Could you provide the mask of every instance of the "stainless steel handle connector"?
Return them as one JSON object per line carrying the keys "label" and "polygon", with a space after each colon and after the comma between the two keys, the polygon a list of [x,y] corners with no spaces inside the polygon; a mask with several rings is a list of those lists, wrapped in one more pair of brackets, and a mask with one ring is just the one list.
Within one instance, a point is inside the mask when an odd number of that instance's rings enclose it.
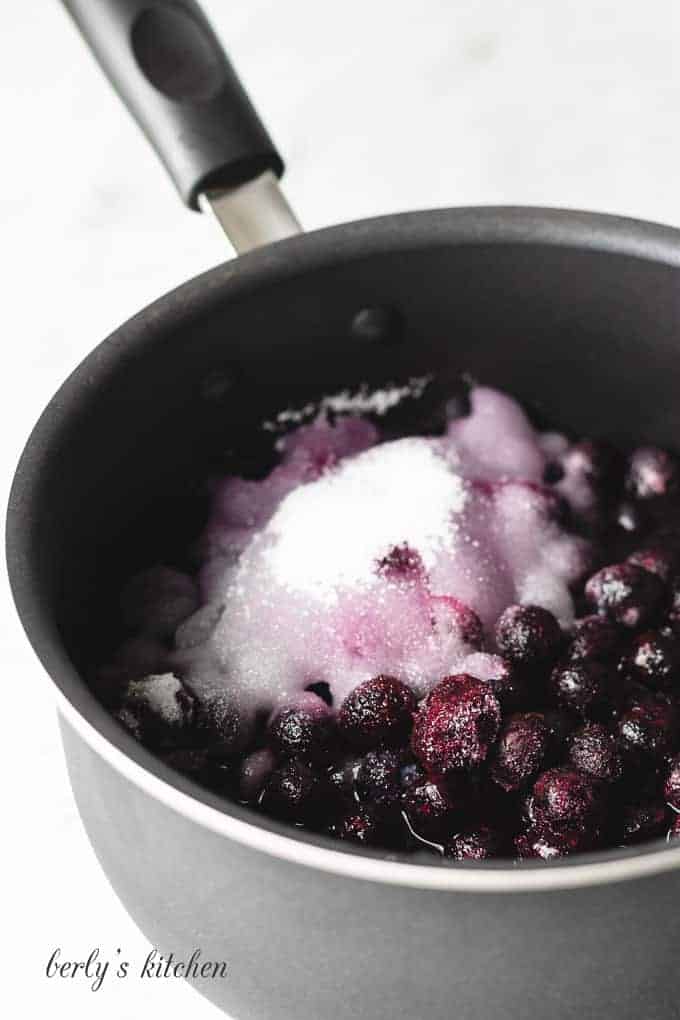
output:
{"label": "stainless steel handle connector", "polygon": [[302,229],[282,190],[275,174],[269,169],[253,180],[232,188],[206,191],[198,198],[202,209],[209,208],[220,224],[236,252],[240,254],[278,240],[300,233]]}

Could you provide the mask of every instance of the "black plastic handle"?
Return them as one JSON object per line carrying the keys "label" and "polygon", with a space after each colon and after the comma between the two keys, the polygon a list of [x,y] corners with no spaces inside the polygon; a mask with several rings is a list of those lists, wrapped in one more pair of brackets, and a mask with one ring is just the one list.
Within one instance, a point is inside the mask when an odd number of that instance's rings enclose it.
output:
{"label": "black plastic handle", "polygon": [[207,189],[230,187],[249,181],[270,169],[280,178],[284,165],[202,10],[194,0],[62,0],[105,73],[153,145],[187,206],[198,209],[198,196]]}

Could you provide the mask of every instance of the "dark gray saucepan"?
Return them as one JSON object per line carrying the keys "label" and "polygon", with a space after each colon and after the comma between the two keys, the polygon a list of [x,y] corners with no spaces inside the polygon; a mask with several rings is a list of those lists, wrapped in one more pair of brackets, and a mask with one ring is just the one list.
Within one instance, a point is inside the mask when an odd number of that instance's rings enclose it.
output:
{"label": "dark gray saucepan", "polygon": [[[205,958],[230,961],[229,979],[196,983],[199,990],[240,1020],[450,1020],[611,1017],[659,1020],[680,1016],[676,971],[680,916],[680,851],[662,842],[549,864],[454,865],[349,849],[323,838],[299,833],[219,799],[167,768],[124,733],[90,694],[81,675],[105,640],[105,605],[130,569],[182,544],[199,524],[198,483],[215,456],[230,445],[248,457],[254,423],[268,412],[364,381],[374,385],[432,371],[453,382],[462,371],[509,390],[557,426],[620,440],[639,438],[677,447],[680,424],[680,233],[660,226],[585,213],[509,208],[468,208],[383,217],[282,240],[217,267],[162,298],[118,329],[80,365],[49,404],[27,444],[14,483],[8,519],[8,557],[12,586],[23,624],[56,690],[67,763],[80,813],[102,866],[128,910],[156,946],[181,958],[199,946]],[[152,139],[189,205],[205,192],[241,248],[295,231],[295,221],[274,187],[282,165],[196,6],[188,0],[165,2],[73,0],[67,4],[106,70]],[[368,318],[375,328],[357,328],[357,312],[377,306],[390,312]]]}

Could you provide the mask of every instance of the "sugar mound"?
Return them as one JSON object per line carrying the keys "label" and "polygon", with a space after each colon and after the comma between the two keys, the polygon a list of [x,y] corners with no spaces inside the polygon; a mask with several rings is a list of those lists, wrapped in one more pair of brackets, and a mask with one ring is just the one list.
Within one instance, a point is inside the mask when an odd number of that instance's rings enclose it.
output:
{"label": "sugar mound", "polygon": [[[395,674],[422,696],[443,676],[459,669],[479,651],[493,652],[491,637],[497,617],[510,602],[534,602],[552,611],[565,627],[574,619],[569,586],[581,575],[587,563],[587,543],[565,531],[557,519],[555,494],[542,485],[545,464],[561,437],[544,438],[534,430],[519,405],[504,394],[479,386],[471,391],[471,414],[451,422],[444,436],[381,442],[377,428],[360,418],[344,418],[331,425],[325,418],[297,429],[280,442],[281,463],[262,481],[227,478],[215,490],[212,516],[203,543],[205,562],[200,578],[202,601],[210,606],[183,626],[178,643],[183,675],[199,698],[231,707],[242,721],[286,703],[312,683],[327,682],[336,706],[358,683],[380,673]],[[484,629],[482,640],[470,627],[467,606],[479,616]]]}

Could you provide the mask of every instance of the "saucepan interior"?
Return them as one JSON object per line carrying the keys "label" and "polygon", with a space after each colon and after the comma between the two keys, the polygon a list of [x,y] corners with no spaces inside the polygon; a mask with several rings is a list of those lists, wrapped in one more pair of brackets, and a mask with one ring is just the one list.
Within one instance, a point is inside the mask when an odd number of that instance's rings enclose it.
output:
{"label": "saucepan interior", "polygon": [[[380,386],[430,374],[453,388],[463,375],[509,390],[541,420],[558,428],[624,442],[636,439],[678,447],[680,424],[680,235],[670,229],[605,217],[539,210],[468,209],[406,215],[350,225],[287,241],[218,267],[160,300],[117,331],[84,361],[46,409],[27,446],[15,480],[8,523],[8,553],[13,590],[28,635],[65,699],[94,732],[176,788],[236,818],[288,837],[291,831],[237,806],[222,802],[161,765],[130,740],[95,702],[80,677],[110,643],[110,612],[123,579],[136,568],[176,555],[201,529],[204,479],[217,466],[251,469],[263,452],[258,424],[278,411],[345,389]],[[383,332],[355,328],[358,311],[376,307],[387,310]],[[345,851],[318,836],[300,839],[357,862],[365,852]],[[607,859],[649,853],[643,848],[606,854]],[[555,866],[578,869],[579,861]]]}

